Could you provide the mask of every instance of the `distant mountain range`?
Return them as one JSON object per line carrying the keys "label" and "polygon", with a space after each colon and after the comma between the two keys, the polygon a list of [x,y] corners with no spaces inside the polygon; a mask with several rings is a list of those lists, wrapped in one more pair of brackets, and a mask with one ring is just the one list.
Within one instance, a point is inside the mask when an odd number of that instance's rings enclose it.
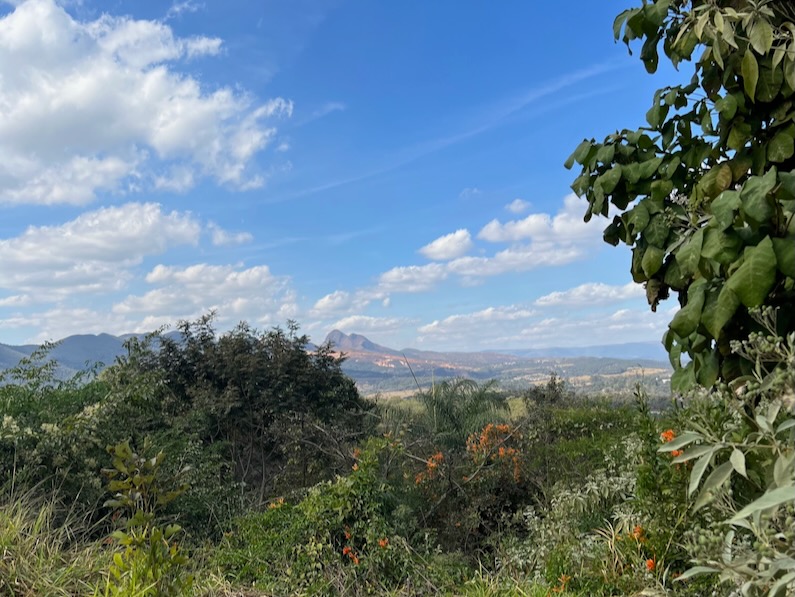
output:
{"label": "distant mountain range", "polygon": [[552,372],[568,379],[572,385],[591,392],[631,390],[638,381],[643,381],[649,390],[659,394],[666,394],[671,372],[666,353],[657,343],[640,343],[572,348],[526,349],[512,349],[475,352],[447,352],[425,351],[409,348],[397,350],[375,344],[364,336],[334,330],[325,338],[334,350],[347,356],[342,369],[355,380],[364,393],[385,393],[413,391],[418,386],[425,387],[438,380],[454,377],[467,377],[481,380],[496,379],[505,387],[520,389],[533,384],[544,383]]}
{"label": "distant mountain range", "polygon": [[[346,354],[343,370],[355,380],[363,392],[369,394],[414,391],[418,385],[425,386],[442,379],[462,376],[480,380],[497,379],[503,386],[519,388],[546,381],[552,371],[569,380],[574,386],[594,391],[628,389],[641,378],[646,385],[664,392],[671,373],[663,347],[655,343],[639,343],[571,348],[511,349],[476,352],[446,352],[426,351],[409,348],[398,350],[378,345],[362,335],[344,333],[335,329],[326,338],[336,352]],[[57,376],[66,378],[97,363],[109,365],[126,352],[123,345],[130,336],[98,335],[75,335],[62,339],[49,354],[58,364]],[[37,345],[8,345],[0,343],[0,370],[16,366],[22,358],[28,357],[37,349]]]}

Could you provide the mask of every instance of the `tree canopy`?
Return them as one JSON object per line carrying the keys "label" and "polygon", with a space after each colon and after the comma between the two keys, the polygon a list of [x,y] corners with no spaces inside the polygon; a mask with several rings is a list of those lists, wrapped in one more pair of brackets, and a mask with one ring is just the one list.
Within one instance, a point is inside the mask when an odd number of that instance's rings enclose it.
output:
{"label": "tree canopy", "polygon": [[[605,241],[616,246],[620,241],[632,247],[631,273],[635,282],[643,283],[652,310],[674,290],[681,305],[663,339],[674,369],[672,388],[681,392],[696,384],[710,386],[719,380],[731,381],[748,373],[752,364],[731,347],[760,329],[748,309],[771,307],[779,335],[795,331],[795,112],[795,7],[787,0],[653,0],[621,13],[614,22],[614,35],[631,49],[635,42],[642,43],[640,57],[649,73],[657,71],[660,51],[678,68],[685,62],[693,62],[695,72],[688,84],[659,88],[646,115],[648,126],[612,133],[602,143],[584,139],[565,164],[569,169],[577,162],[583,169],[571,187],[588,201],[586,221],[594,215],[613,217],[604,234]],[[681,362],[684,353],[690,357],[685,365]]]}

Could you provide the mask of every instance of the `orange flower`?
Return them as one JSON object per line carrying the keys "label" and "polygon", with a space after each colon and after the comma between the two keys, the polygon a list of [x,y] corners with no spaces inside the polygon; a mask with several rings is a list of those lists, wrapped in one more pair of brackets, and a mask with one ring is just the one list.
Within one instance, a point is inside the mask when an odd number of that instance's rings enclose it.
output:
{"label": "orange flower", "polygon": [[345,546],[342,551],[343,555],[348,555],[352,552],[352,548],[349,546]]}
{"label": "orange flower", "polygon": [[660,434],[661,440],[665,443],[672,441],[676,436],[674,431],[671,429],[667,429],[669,430],[664,431]]}
{"label": "orange flower", "polygon": [[344,534],[345,534],[345,538],[349,540],[351,537],[352,536],[350,530],[346,528]]}
{"label": "orange flower", "polygon": [[654,571],[656,567],[656,561],[652,558],[646,560],[645,564],[648,571]]}
{"label": "orange flower", "polygon": [[360,450],[358,447],[353,450],[353,458],[358,459],[360,455]]}
{"label": "orange flower", "polygon": [[639,525],[636,525],[633,530],[632,535],[635,540],[639,541],[643,538],[644,532],[643,528]]}
{"label": "orange flower", "polygon": [[359,565],[360,561],[358,557],[359,556],[353,555],[352,558],[354,565]]}
{"label": "orange flower", "polygon": [[386,538],[379,539],[378,543],[379,545],[382,549],[386,549],[388,546],[389,542],[388,538],[384,537]]}
{"label": "orange flower", "polygon": [[352,467],[353,472],[354,471],[358,471],[359,469],[358,463],[354,463]]}
{"label": "orange flower", "polygon": [[671,453],[671,455],[674,459],[684,453],[683,452],[682,450],[674,450]]}

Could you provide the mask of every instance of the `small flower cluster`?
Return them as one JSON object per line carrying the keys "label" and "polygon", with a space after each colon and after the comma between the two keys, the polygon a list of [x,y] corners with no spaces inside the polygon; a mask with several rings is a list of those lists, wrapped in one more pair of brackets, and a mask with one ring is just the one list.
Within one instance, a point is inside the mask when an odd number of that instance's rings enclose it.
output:
{"label": "small flower cluster", "polygon": [[496,424],[490,423],[483,428],[480,434],[472,434],[467,441],[467,450],[471,455],[476,464],[481,464],[487,461],[495,463],[512,463],[513,478],[517,483],[520,479],[520,452],[515,448],[505,445],[508,440],[515,435],[515,429],[507,424]]}
{"label": "small flower cluster", "polygon": [[359,565],[360,560],[353,548],[349,546],[345,546],[342,550],[342,554],[350,558],[354,565]]}
{"label": "small flower cluster", "polygon": [[439,467],[444,460],[444,456],[442,452],[438,451],[429,458],[426,462],[426,470],[418,473],[415,478],[415,484],[419,485],[423,483],[424,481],[434,479],[438,473]]}
{"label": "small flower cluster", "polygon": [[563,574],[558,578],[558,584],[550,589],[550,593],[563,593],[566,591],[567,585],[571,578],[569,575]]}
{"label": "small flower cluster", "polygon": [[280,508],[285,504],[285,500],[284,497],[279,497],[272,501],[268,504],[268,508],[272,510]]}
{"label": "small flower cluster", "polygon": [[[661,440],[663,443],[667,443],[673,440],[676,436],[675,432],[671,429],[663,431],[660,435]],[[673,458],[680,456],[684,452],[681,450],[674,450],[670,452],[670,453]]]}
{"label": "small flower cluster", "polygon": [[641,543],[646,541],[645,532],[641,525],[636,525],[631,533],[631,537],[637,542]]}

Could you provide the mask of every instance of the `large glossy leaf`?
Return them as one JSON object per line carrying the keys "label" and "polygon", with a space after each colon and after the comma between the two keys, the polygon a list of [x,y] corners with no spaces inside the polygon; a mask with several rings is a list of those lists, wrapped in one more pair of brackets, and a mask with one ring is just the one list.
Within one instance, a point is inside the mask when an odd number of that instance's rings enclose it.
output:
{"label": "large glossy leaf", "polygon": [[670,327],[675,333],[681,337],[686,337],[693,333],[696,329],[700,320],[705,299],[706,281],[701,279],[693,283],[688,291],[688,297],[687,304],[678,311],[671,322]]}
{"label": "large glossy leaf", "polygon": [[790,485],[786,487],[781,487],[767,492],[761,497],[749,504],[727,522],[731,523],[747,517],[759,511],[775,507],[785,503],[795,501],[795,486]]}
{"label": "large glossy leaf", "polygon": [[596,179],[596,185],[600,185],[605,194],[609,194],[613,192],[621,178],[621,166],[617,164]]}
{"label": "large glossy leaf", "polygon": [[742,204],[742,210],[746,218],[758,224],[766,223],[774,213],[769,194],[776,185],[776,172],[775,168],[771,168],[764,176],[756,176],[749,179],[744,185],[740,193]]}
{"label": "large glossy leaf", "polygon": [[717,298],[715,298],[715,293],[709,296],[702,311],[701,322],[713,338],[718,338],[723,328],[733,316],[740,304],[740,301],[731,289],[724,285],[717,294]]}
{"label": "large glossy leaf", "polygon": [[676,253],[675,256],[681,271],[684,276],[689,276],[695,273],[698,268],[698,263],[701,257],[701,253],[703,242],[703,229],[699,229]]}
{"label": "large glossy leaf", "polygon": [[702,247],[702,256],[714,260],[723,265],[731,263],[736,259],[743,244],[741,238],[734,232],[725,233],[715,228],[709,227],[705,229],[703,246]]}
{"label": "large glossy leaf", "polygon": [[776,259],[772,241],[768,235],[757,246],[746,249],[743,263],[728,280],[726,285],[739,299],[741,303],[747,307],[753,307],[761,305],[765,300],[775,281]]}
{"label": "large glossy leaf", "polygon": [[649,278],[659,271],[662,266],[664,255],[664,251],[656,246],[648,246],[643,254],[641,264],[644,274]]}
{"label": "large glossy leaf", "polygon": [[710,225],[720,230],[724,230],[732,225],[742,202],[738,191],[727,191],[720,194],[711,204],[711,210],[714,217],[711,221]]}
{"label": "large glossy leaf", "polygon": [[750,48],[746,50],[741,63],[741,73],[742,73],[744,89],[747,96],[753,101],[755,97],[755,93],[759,74],[759,69],[757,61],[751,49]]}
{"label": "large glossy leaf", "polygon": [[768,145],[768,160],[775,163],[780,163],[790,158],[795,152],[795,141],[790,131],[784,130],[775,135]]}

